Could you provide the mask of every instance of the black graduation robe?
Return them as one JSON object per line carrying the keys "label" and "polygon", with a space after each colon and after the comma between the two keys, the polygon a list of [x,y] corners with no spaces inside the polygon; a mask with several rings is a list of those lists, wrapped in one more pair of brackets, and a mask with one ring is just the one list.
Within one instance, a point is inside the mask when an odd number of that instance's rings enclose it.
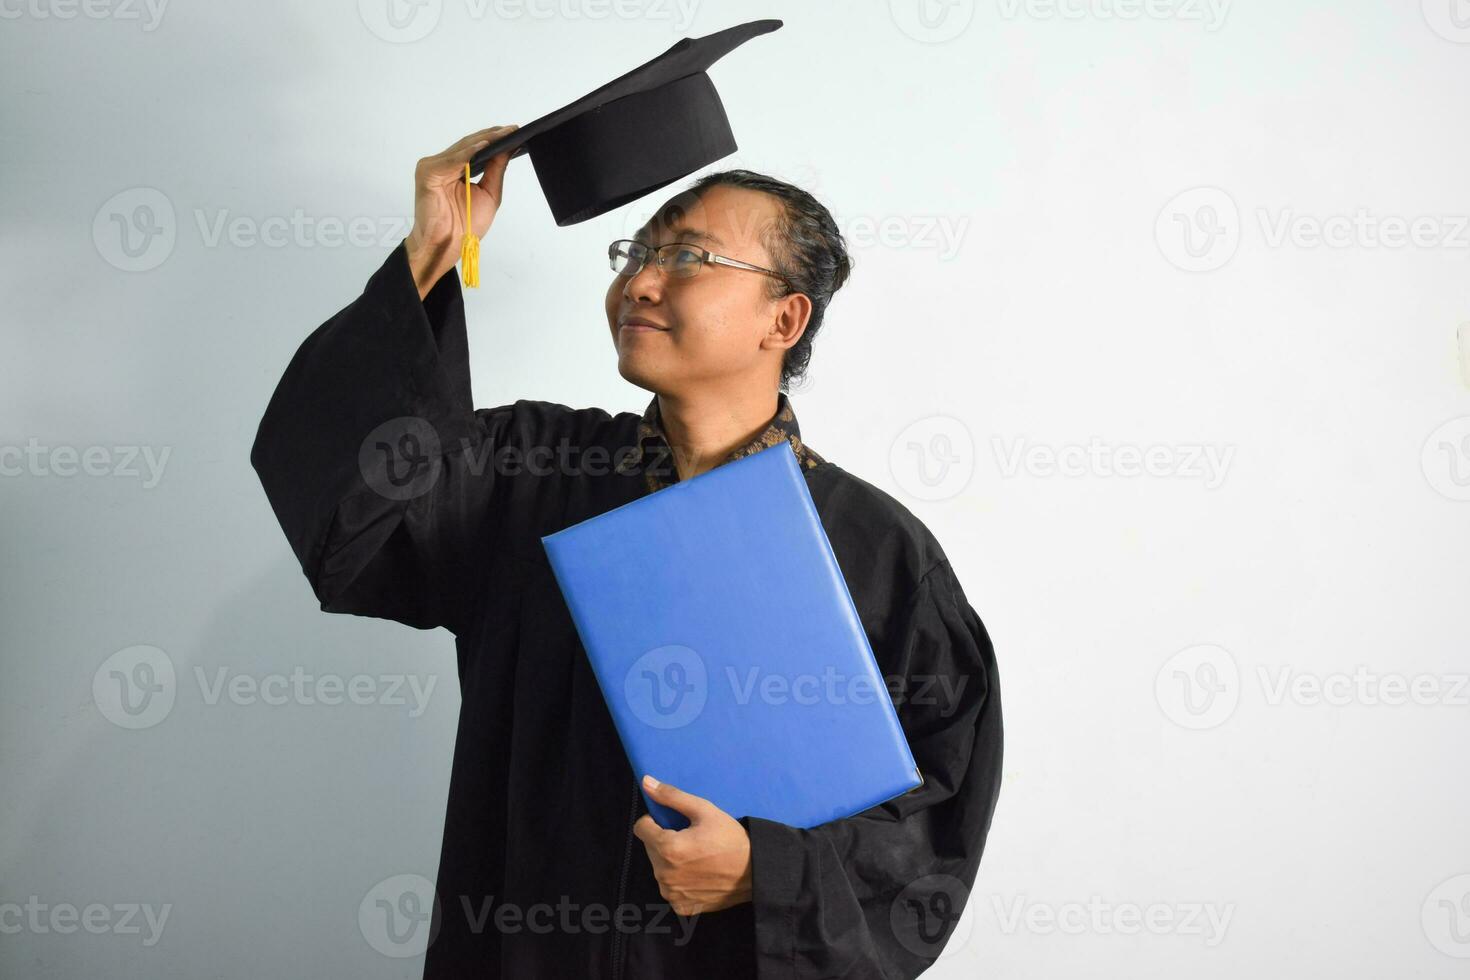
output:
{"label": "black graduation robe", "polygon": [[[401,242],[354,300],[307,337],[284,372],[259,426],[250,459],[323,611],[387,618],[420,629],[443,627],[454,634],[462,698],[425,978],[746,978],[775,980],[916,977],[939,955],[974,882],[999,790],[1003,738],[998,678],[991,642],[934,536],[894,498],[808,449],[803,472],[925,781],[922,787],[869,811],[807,830],[744,815],[752,847],[753,902],[692,917],[678,918],[661,898],[644,846],[630,832],[644,801],[539,539],[678,480],[667,453],[642,453],[658,417],[528,400],[475,410],[471,394],[466,325],[458,275],[451,269],[421,302]],[[798,432],[784,394],[781,436]]]}

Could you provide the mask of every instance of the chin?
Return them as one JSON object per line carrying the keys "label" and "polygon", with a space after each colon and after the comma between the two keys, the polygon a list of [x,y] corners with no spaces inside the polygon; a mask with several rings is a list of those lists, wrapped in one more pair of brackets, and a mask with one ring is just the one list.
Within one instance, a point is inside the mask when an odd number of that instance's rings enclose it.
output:
{"label": "chin", "polygon": [[672,364],[664,363],[664,359],[646,356],[643,352],[625,354],[619,357],[618,366],[620,375],[631,384],[651,392],[670,390],[670,386],[676,386],[680,376],[677,363]]}
{"label": "chin", "polygon": [[618,359],[618,372],[623,379],[634,385],[651,391],[653,388],[650,373],[637,363],[637,358],[624,355],[620,355]]}

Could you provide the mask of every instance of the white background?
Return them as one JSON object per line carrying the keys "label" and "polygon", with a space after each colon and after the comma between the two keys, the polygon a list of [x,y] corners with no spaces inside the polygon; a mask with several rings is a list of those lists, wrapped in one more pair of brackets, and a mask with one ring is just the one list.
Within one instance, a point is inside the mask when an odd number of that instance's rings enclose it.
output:
{"label": "white background", "polygon": [[[1168,0],[729,3],[392,1],[322,3],[96,4],[1,2],[4,354],[0,361],[0,657],[0,903],[113,907],[137,902],[170,909],[158,941],[110,926],[97,935],[0,917],[0,975],[20,977],[418,977],[422,959],[381,956],[358,921],[359,904],[394,875],[435,876],[458,701],[450,636],[319,611],[248,464],[248,448],[272,387],[305,334],[353,298],[407,228],[414,162],[474,129],[535,118],[689,37],[769,15],[787,22],[712,68],[742,149],[712,169],[742,165],[802,184],[830,206],[850,240],[856,265],[817,342],[810,385],[792,394],[805,437],[826,457],[892,493],[935,531],[996,643],[1006,718],[1005,784],[968,917],[932,977],[1462,976],[1470,962],[1466,612],[1470,605],[1470,368],[1456,331],[1469,317],[1470,6],[1462,0],[1238,3]],[[658,195],[586,224],[557,229],[524,158],[511,164],[505,205],[484,245],[483,288],[466,294],[478,404],[534,398],[640,412],[650,396],[620,379],[602,311],[606,243],[642,222]],[[412,704],[267,703],[208,693],[220,677],[261,681],[295,672],[436,684],[417,718]],[[144,728],[123,728],[104,711],[111,656],[175,669],[173,706]],[[354,246],[329,224],[355,218],[376,230]],[[1152,473],[1118,471],[1152,448]]]}

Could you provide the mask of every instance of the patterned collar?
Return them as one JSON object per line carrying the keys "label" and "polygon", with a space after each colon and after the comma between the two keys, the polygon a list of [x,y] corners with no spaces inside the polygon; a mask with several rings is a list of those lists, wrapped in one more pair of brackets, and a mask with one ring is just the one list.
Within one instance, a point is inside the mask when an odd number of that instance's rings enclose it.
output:
{"label": "patterned collar", "polygon": [[[677,470],[671,459],[671,449],[662,428],[658,398],[656,394],[646,408],[637,426],[637,446],[625,463],[630,467],[643,461],[645,454],[655,454],[658,465],[650,465],[645,470],[645,480],[650,493],[678,482]],[[729,462],[777,445],[783,440],[789,442],[800,465],[805,469],[813,468],[826,461],[802,440],[794,411],[785,392],[778,392],[777,410],[763,431],[750,441],[730,452],[720,463]]]}

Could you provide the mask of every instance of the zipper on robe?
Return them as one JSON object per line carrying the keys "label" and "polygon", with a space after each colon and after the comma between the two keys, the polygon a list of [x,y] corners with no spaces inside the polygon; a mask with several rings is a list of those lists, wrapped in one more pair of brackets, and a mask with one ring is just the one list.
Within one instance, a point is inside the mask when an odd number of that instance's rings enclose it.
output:
{"label": "zipper on robe", "polygon": [[613,926],[612,959],[612,980],[621,980],[624,966],[622,932],[616,926],[618,911],[623,903],[634,835],[632,830],[638,815],[638,803],[639,791],[635,788],[632,796],[625,840],[625,847],[620,874],[616,903],[612,913]]}

